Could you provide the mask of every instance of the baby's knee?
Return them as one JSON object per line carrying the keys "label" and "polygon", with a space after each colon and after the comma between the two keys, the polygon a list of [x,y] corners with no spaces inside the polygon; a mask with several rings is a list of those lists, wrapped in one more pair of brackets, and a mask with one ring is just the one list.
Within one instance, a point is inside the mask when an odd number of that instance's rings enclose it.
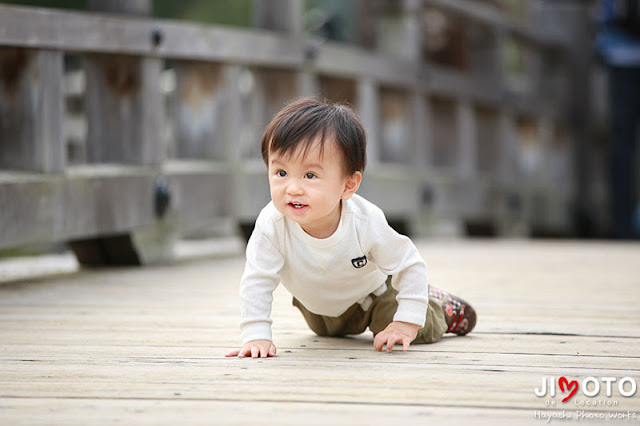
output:
{"label": "baby's knee", "polygon": [[444,332],[432,327],[427,328],[423,327],[419,331],[417,336],[413,343],[414,344],[429,344],[438,342],[442,337]]}

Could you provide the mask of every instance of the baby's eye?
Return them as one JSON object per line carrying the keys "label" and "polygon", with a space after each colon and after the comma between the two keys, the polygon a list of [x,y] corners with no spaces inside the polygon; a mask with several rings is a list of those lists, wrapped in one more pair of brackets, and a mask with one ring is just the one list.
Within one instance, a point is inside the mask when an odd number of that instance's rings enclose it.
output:
{"label": "baby's eye", "polygon": [[305,174],[305,178],[308,179],[315,179],[317,177],[314,173],[310,172],[309,172]]}
{"label": "baby's eye", "polygon": [[278,170],[276,173],[277,176],[282,177],[286,177],[287,175],[286,171],[282,170]]}

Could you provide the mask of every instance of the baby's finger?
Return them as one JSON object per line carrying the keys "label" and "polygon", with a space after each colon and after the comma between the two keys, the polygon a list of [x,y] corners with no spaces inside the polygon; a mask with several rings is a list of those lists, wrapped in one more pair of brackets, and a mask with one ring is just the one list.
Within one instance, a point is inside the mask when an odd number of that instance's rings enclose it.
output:
{"label": "baby's finger", "polygon": [[404,338],[402,342],[403,342],[403,351],[407,352],[411,343],[411,339],[407,338]]}
{"label": "baby's finger", "polygon": [[377,351],[381,352],[385,343],[386,337],[385,332],[381,332],[376,335],[374,339],[374,347]]}
{"label": "baby's finger", "polygon": [[396,335],[391,335],[387,341],[387,352],[392,352],[393,350],[394,345],[400,341],[399,337]]}
{"label": "baby's finger", "polygon": [[241,350],[233,350],[225,355],[225,357],[235,357],[239,355],[240,351]]}
{"label": "baby's finger", "polygon": [[253,358],[257,358],[259,355],[260,350],[259,346],[252,346],[251,349],[251,357]]}

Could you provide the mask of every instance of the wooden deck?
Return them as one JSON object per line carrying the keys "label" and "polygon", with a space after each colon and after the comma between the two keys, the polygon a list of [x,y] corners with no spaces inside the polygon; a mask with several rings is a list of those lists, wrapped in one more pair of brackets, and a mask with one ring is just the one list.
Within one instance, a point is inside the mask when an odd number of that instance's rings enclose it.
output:
{"label": "wooden deck", "polygon": [[[630,415],[631,419],[610,420],[615,424],[640,424],[640,389],[631,397],[620,396],[618,382],[625,376],[640,384],[640,244],[592,242],[468,241],[419,242],[433,282],[473,302],[479,313],[478,329],[468,337],[449,337],[434,345],[413,345],[408,353],[375,353],[369,334],[349,339],[320,338],[313,335],[293,307],[285,290],[278,289],[274,306],[274,336],[279,356],[267,360],[227,359],[223,354],[239,344],[237,287],[243,265],[242,257],[182,262],[171,266],[90,271],[0,285],[0,425],[75,424],[375,424],[545,424],[550,414],[572,416],[572,421],[604,423],[597,415]],[[545,376],[580,381],[580,390],[566,404],[561,401],[568,392],[538,398],[534,392]],[[604,381],[599,395],[589,398],[582,393],[582,381],[588,377],[615,377],[611,396],[607,396]],[[626,380],[623,392],[630,392],[630,380]]]}

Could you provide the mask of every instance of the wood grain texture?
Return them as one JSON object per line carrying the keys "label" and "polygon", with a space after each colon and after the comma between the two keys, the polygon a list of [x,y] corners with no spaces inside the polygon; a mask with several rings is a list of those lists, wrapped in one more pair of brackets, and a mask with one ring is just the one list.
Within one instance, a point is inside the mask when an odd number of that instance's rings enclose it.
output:
{"label": "wood grain texture", "polygon": [[[563,411],[612,414],[626,411],[640,415],[640,395],[622,398],[614,384],[612,397],[587,398],[579,393],[565,405],[560,398],[537,397],[534,393],[544,376],[582,380],[587,377],[630,377],[640,382],[639,330],[640,322],[640,284],[637,269],[640,244],[512,241],[443,241],[419,242],[418,246],[427,263],[433,282],[471,301],[480,313],[477,329],[467,337],[448,336],[435,345],[413,345],[408,352],[380,353],[373,350],[370,333],[345,339],[317,337],[310,332],[291,303],[290,295],[280,286],[275,292],[273,316],[278,357],[261,360],[223,358],[225,353],[239,344],[239,303],[237,291],[245,259],[238,257],[143,268],[87,271],[49,279],[25,280],[0,286],[0,424],[103,424],[117,421],[127,424],[398,424],[543,424],[540,416]],[[574,404],[600,400],[616,402],[615,406],[586,407]],[[555,412],[545,405],[546,400],[556,400]]]}
{"label": "wood grain texture", "polygon": [[66,154],[62,124],[64,110],[62,86],[63,78],[63,55],[60,51],[44,50],[34,50],[18,48],[0,48],[0,168],[49,173],[62,173],[66,166]]}
{"label": "wood grain texture", "polygon": [[231,210],[229,195],[225,190],[229,184],[229,170],[220,164],[204,163],[178,162],[166,163],[163,167],[143,167],[108,165],[80,166],[69,168],[66,175],[53,176],[40,174],[0,173],[0,248],[47,241],[62,241],[96,235],[107,235],[134,230],[153,225],[157,219],[154,209],[155,182],[158,176],[165,176],[171,192],[171,202],[168,215],[180,226],[193,229],[214,218],[229,215]]}

